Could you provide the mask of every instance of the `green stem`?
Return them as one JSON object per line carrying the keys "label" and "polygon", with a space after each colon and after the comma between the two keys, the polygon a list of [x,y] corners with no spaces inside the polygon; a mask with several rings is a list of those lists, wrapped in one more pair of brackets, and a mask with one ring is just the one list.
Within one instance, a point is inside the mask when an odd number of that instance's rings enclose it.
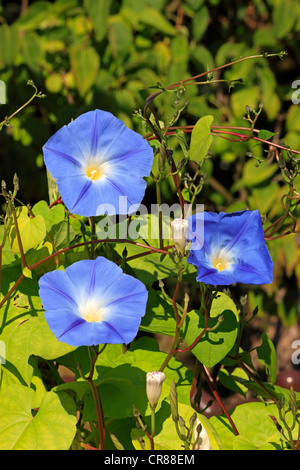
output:
{"label": "green stem", "polygon": [[0,123],[0,131],[3,126],[4,125],[9,122],[10,119],[12,118],[24,108],[36,97],[38,92],[37,88],[34,84],[34,83],[30,81],[27,83],[34,87],[35,91],[34,93],[29,100],[14,112],[8,117],[6,118],[1,122]]}

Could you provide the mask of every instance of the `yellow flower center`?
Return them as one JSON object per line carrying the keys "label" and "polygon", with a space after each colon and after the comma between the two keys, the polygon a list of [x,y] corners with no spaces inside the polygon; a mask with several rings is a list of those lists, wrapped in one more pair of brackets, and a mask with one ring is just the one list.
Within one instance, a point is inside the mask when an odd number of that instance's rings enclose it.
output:
{"label": "yellow flower center", "polygon": [[89,165],[86,170],[86,175],[93,181],[95,181],[104,176],[104,174],[99,165]]}
{"label": "yellow flower center", "polygon": [[80,312],[83,318],[88,322],[100,322],[103,318],[103,309],[98,306],[97,305],[94,300],[90,300],[86,302],[86,303],[80,310]]}
{"label": "yellow flower center", "polygon": [[217,255],[219,256],[214,257],[212,260],[213,267],[219,271],[222,271],[226,269],[230,266],[231,262],[227,257],[223,255],[224,256]]}

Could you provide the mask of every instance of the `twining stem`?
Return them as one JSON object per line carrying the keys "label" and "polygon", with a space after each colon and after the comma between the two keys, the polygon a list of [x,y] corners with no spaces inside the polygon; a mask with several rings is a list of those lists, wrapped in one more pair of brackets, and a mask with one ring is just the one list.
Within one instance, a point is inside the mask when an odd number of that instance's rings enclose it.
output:
{"label": "twining stem", "polygon": [[100,446],[99,445],[100,450],[105,450],[105,431],[103,413],[102,405],[98,388],[96,386],[93,380],[88,380],[92,392],[96,410],[97,415],[98,427],[99,434]]}
{"label": "twining stem", "polygon": [[93,380],[95,365],[97,359],[100,353],[102,352],[106,345],[105,344],[99,352],[95,352],[93,358],[91,348],[92,347],[88,347],[89,354],[91,358],[91,362],[90,371],[88,377],[84,376],[81,371],[80,367],[78,367],[80,373],[83,379],[88,381],[89,385],[91,389],[95,405],[97,417],[99,437],[99,450],[105,450],[105,427],[103,411],[102,404],[98,388],[95,384]]}
{"label": "twining stem", "polygon": [[27,83],[34,87],[35,91],[34,93],[28,101],[20,107],[8,117],[7,117],[1,122],[0,123],[0,129],[7,123],[18,113],[28,105],[29,105],[32,100],[37,96],[38,92],[37,88],[32,81],[28,81]]}
{"label": "twining stem", "polygon": [[201,368],[204,375],[206,379],[206,381],[211,391],[230,423],[235,434],[235,435],[239,435],[239,433],[232,419],[222,401],[218,393],[213,380],[208,371],[206,367],[202,364],[201,363]]}

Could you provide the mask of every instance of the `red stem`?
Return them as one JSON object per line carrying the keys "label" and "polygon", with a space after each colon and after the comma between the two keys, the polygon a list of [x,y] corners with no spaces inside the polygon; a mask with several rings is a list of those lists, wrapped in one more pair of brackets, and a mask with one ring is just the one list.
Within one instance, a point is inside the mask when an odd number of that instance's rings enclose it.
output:
{"label": "red stem", "polygon": [[240,434],[239,433],[233,421],[223,403],[218,393],[215,385],[214,382],[207,369],[202,363],[201,367],[206,380],[209,387],[211,391],[230,423],[236,436]]}

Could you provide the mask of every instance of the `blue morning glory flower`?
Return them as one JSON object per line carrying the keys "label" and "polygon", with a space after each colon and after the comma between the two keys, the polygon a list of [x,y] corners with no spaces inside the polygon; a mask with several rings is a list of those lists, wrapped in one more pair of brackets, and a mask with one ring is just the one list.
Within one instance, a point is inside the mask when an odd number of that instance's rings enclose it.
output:
{"label": "blue morning glory flower", "polygon": [[[81,115],[76,119],[56,132],[46,143],[43,148],[45,165],[52,176],[56,181],[60,194],[69,212],[88,217],[88,216],[126,214],[130,206],[139,205],[143,199],[146,187],[146,182],[143,177],[149,176],[153,161],[153,151],[149,144],[141,135],[126,127],[124,123],[108,112],[97,109]],[[126,204],[120,204],[120,197],[127,198]]]}
{"label": "blue morning glory flower", "polygon": [[[192,241],[190,254],[187,261],[197,267],[197,281],[212,285],[229,285],[237,282],[256,285],[272,283],[273,277],[273,263],[265,243],[263,228],[259,211],[247,211],[227,213],[222,212],[218,214],[209,212],[198,213],[188,218],[189,222],[189,232],[188,239]],[[198,229],[195,228],[198,223]],[[203,230],[199,230],[203,226]]]}
{"label": "blue morning glory flower", "polygon": [[143,283],[129,275],[125,274],[117,265],[103,257],[99,257],[94,260],[82,260],[71,265],[63,271],[57,270],[44,274],[39,281],[39,294],[45,310],[45,318],[52,332],[61,341],[72,346],[88,346],[108,343],[115,344],[128,343],[132,341],[136,335],[147,304],[148,293]]}

